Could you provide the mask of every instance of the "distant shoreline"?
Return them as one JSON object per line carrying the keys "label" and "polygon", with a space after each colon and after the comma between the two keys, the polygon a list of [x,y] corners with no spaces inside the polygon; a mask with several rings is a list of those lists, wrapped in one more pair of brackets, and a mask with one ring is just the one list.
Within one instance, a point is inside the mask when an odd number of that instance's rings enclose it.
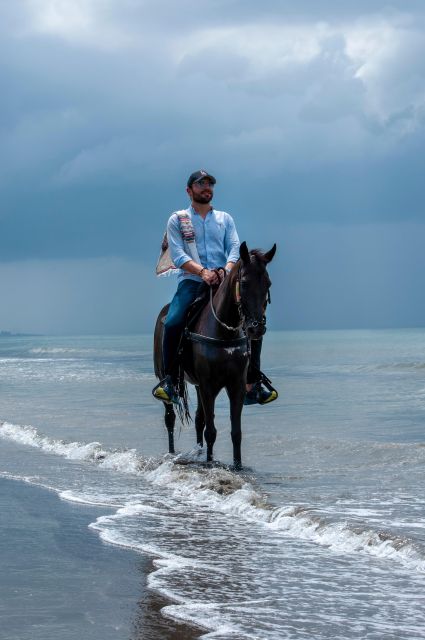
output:
{"label": "distant shoreline", "polygon": [[17,337],[40,337],[41,335],[42,334],[22,333],[16,333],[8,331],[0,331],[0,338]]}

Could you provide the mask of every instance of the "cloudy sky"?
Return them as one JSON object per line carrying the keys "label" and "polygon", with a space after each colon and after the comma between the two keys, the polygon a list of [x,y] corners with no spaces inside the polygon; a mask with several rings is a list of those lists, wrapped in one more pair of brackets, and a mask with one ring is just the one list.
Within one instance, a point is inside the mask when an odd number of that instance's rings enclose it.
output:
{"label": "cloudy sky", "polygon": [[273,328],[327,328],[424,326],[425,223],[424,218],[425,128],[425,8],[424,0],[261,0],[207,0],[203,3],[185,0],[0,0],[0,329],[42,333],[150,332],[159,306],[169,298],[176,284],[173,278],[156,280],[153,273],[161,236],[170,212],[186,206],[185,182],[192,171],[203,166],[218,178],[214,205],[233,214],[240,236],[250,245],[268,249],[276,240],[279,252],[270,268],[273,282],[272,305],[269,320]]}

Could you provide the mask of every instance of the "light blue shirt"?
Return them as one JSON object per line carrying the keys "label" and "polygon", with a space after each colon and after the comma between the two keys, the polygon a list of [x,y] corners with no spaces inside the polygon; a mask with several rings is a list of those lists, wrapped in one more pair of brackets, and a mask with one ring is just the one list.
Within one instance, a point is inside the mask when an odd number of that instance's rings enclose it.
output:
{"label": "light blue shirt", "polygon": [[[225,266],[227,262],[236,262],[239,258],[239,239],[233,219],[228,213],[213,209],[209,211],[204,219],[191,207],[187,210],[190,214],[195,234],[196,245],[202,267],[212,269]],[[198,276],[180,269],[181,265],[193,259],[186,251],[180,229],[178,217],[175,213],[170,216],[167,227],[167,235],[170,254],[174,264],[179,270],[178,276],[179,280],[184,279],[203,280]]]}

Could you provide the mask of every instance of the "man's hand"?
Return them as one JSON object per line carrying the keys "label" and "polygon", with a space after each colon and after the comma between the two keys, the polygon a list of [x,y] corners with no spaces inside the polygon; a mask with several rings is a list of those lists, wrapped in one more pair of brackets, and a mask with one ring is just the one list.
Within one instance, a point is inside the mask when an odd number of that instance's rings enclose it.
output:
{"label": "man's hand", "polygon": [[204,268],[200,274],[200,276],[204,282],[210,286],[215,285],[220,283],[220,280],[217,275],[216,272],[208,269]]}

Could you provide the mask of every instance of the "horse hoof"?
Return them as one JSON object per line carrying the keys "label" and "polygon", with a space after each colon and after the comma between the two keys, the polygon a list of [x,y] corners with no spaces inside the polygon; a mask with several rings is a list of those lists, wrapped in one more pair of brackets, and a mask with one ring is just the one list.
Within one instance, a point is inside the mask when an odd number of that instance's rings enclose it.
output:
{"label": "horse hoof", "polygon": [[242,463],[239,461],[235,461],[233,465],[233,470],[237,472],[241,471],[243,470]]}

